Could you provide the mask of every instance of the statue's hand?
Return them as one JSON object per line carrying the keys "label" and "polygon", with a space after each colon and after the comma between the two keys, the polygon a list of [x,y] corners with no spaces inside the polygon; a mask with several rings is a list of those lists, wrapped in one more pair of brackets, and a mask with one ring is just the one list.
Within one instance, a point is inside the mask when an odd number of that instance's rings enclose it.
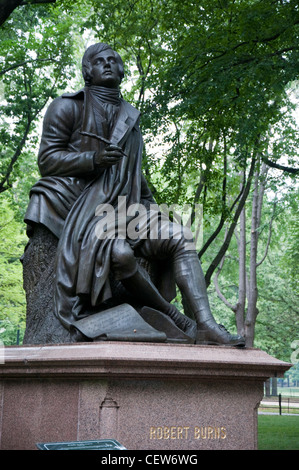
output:
{"label": "statue's hand", "polygon": [[114,145],[108,145],[103,152],[99,152],[95,154],[94,161],[96,166],[98,166],[102,168],[108,168],[113,165],[117,164],[124,156],[124,153],[120,146]]}

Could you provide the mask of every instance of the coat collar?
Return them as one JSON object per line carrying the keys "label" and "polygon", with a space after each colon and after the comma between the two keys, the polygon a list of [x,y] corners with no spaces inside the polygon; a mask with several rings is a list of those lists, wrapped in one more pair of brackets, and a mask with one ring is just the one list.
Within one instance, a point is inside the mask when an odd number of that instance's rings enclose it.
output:
{"label": "coat collar", "polygon": [[[124,144],[130,132],[138,121],[140,116],[140,112],[134,107],[123,99],[121,99],[120,109],[116,123],[110,139],[113,144],[121,146]],[[96,132],[96,125],[95,125],[93,113],[86,112],[87,109],[90,109],[88,103],[88,89],[84,88],[74,93],[66,93],[62,95],[63,98],[67,98],[76,99],[74,98],[84,99],[84,112],[82,128],[85,132],[89,132],[94,133]]]}

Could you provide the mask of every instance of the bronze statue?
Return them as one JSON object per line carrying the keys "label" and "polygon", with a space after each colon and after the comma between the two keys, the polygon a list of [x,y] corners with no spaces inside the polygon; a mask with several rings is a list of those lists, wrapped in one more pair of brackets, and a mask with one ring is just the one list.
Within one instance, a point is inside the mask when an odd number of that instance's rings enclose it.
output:
{"label": "bronze statue", "polygon": [[[203,273],[194,247],[190,249],[190,235],[179,225],[171,222],[157,210],[152,210],[156,205],[141,170],[141,163],[143,143],[139,126],[140,112],[121,98],[119,86],[124,75],[122,58],[106,44],[100,43],[89,47],[83,56],[82,65],[85,88],[76,93],[63,95],[52,102],[45,115],[38,162],[42,177],[32,189],[30,201],[25,219],[31,235],[38,226],[45,226],[59,240],[56,255],[55,267],[53,312],[67,330],[79,332],[75,340],[91,338],[93,330],[99,330],[94,336],[99,340],[104,319],[112,339],[132,339],[125,331],[127,325],[135,322],[142,331],[141,320],[152,327],[154,331],[159,331],[159,325],[166,325],[166,336],[173,326],[178,333],[176,339],[205,344],[244,346],[244,338],[231,335],[222,325],[218,325],[211,313]],[[120,221],[120,201],[128,208],[141,206],[146,209],[139,221],[136,237],[129,237],[127,229],[133,217],[126,212],[125,220]],[[175,295],[175,284],[179,287],[191,317],[181,314],[171,302]],[[113,320],[109,327],[109,317],[110,311],[119,317],[118,332],[113,338]],[[157,219],[157,237],[149,236],[149,217]],[[119,302],[113,292],[115,285],[122,286],[125,301]],[[151,276],[138,260],[144,260],[156,268],[156,275]],[[113,208],[113,236],[109,236],[109,219],[106,212]],[[122,317],[127,307],[133,307],[140,317]],[[168,239],[161,235],[166,224],[170,233]],[[106,221],[106,231],[99,232],[99,223]],[[165,337],[156,334],[157,342]]]}

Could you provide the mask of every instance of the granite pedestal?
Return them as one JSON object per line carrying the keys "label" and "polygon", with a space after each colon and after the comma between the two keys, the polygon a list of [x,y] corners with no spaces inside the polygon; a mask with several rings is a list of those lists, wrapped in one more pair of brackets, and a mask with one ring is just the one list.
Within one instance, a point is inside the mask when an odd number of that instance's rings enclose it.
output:
{"label": "granite pedestal", "polygon": [[278,360],[257,349],[239,349],[224,347],[192,345],[115,342],[5,347],[4,364],[0,364],[0,449],[36,449],[36,443],[104,439],[115,439],[129,450],[176,450],[227,449],[244,450],[257,448],[257,409],[263,395],[263,383],[268,377],[281,376],[292,365]]}

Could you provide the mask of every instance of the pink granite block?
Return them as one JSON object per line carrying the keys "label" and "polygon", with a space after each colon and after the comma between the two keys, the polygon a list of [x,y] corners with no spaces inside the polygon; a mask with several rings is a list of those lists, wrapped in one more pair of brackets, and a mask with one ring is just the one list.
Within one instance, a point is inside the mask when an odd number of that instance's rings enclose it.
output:
{"label": "pink granite block", "polygon": [[0,364],[0,449],[35,449],[38,442],[54,442],[84,440],[115,439],[129,450],[236,450],[257,449],[257,408],[263,395],[263,383],[268,377],[281,376],[292,365],[278,360],[257,349],[242,349],[193,345],[107,342],[95,343],[6,347],[4,364]]}
{"label": "pink granite block", "polygon": [[[109,395],[117,404],[117,430],[114,430],[114,435],[127,449],[188,450],[208,449],[212,450],[231,449],[256,449],[256,423],[257,416],[256,409],[263,395],[262,384],[256,384],[252,382],[208,381],[195,380],[188,382],[174,380],[168,381],[135,381],[115,382],[110,384]],[[112,437],[107,434],[103,437]]]}
{"label": "pink granite block", "polygon": [[3,399],[2,433],[1,448],[6,450],[13,449],[36,449],[36,443],[41,442],[71,440],[75,440],[77,436],[78,398],[78,383],[74,384],[64,381],[58,382],[51,380],[7,380],[5,383],[5,389]]}

